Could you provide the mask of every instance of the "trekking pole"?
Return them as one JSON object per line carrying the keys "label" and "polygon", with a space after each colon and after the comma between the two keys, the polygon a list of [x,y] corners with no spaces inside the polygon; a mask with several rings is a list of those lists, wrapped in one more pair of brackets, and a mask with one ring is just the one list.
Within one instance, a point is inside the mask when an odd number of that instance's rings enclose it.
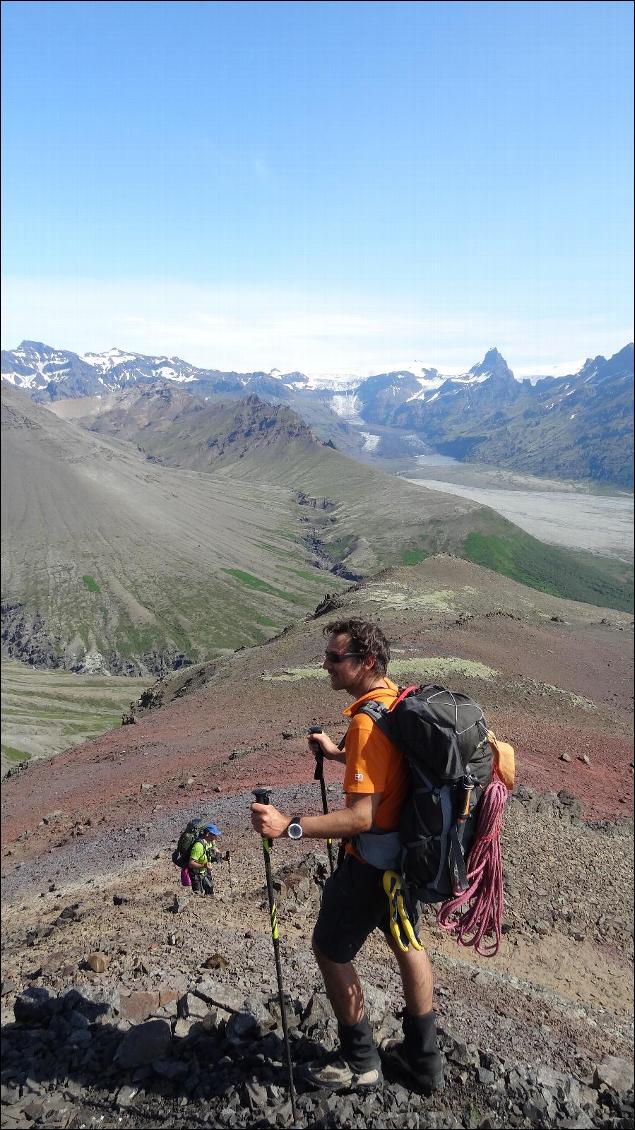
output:
{"label": "trekking pole", "polygon": [[[314,773],[314,779],[319,780],[324,814],[328,814],[328,804],[325,783],[323,773],[323,762],[324,758],[321,749],[318,748],[318,752],[315,752],[316,765]],[[327,848],[329,859],[331,875],[335,869],[333,849],[333,842],[331,838],[327,838]],[[311,727],[308,731],[310,735],[322,733],[321,727]]]}
{"label": "trekking pole", "polygon": [[232,874],[231,863],[231,854],[228,849],[225,857],[228,864],[228,873],[229,879],[230,893],[233,894]]}
{"label": "trekking pole", "polygon": [[[297,1122],[295,1095],[291,1054],[283,987],[282,974],[279,949],[278,914],[274,896],[270,858],[270,852],[272,845],[272,840],[263,835],[261,838],[263,851],[270,913],[271,929],[277,977],[279,999],[287,1062],[289,1083],[289,1090],[293,1121]],[[261,788],[252,790],[257,803],[267,805],[271,803],[271,795],[269,790]]]}

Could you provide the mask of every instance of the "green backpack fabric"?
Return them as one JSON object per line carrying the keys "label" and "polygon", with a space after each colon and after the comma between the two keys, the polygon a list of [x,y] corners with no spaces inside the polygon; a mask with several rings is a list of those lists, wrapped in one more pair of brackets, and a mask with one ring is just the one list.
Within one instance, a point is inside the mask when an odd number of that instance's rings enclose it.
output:
{"label": "green backpack fabric", "polygon": [[190,820],[179,836],[176,848],[172,854],[172,860],[175,865],[182,869],[188,865],[192,848],[197,840],[201,838],[202,832],[206,825],[210,823],[210,817],[199,816]]}

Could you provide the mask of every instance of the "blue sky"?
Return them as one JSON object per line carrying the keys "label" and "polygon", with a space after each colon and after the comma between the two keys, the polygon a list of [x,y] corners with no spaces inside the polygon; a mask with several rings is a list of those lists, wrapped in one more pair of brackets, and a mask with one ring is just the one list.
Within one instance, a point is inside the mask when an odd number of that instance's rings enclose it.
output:
{"label": "blue sky", "polygon": [[466,370],[496,344],[517,375],[572,371],[588,356],[612,354],[632,338],[632,6],[621,2],[384,2],[66,3],[3,2],[3,295],[2,346],[11,349],[24,337],[78,351],[120,348],[179,356],[209,367],[365,374],[417,360],[448,372]]}

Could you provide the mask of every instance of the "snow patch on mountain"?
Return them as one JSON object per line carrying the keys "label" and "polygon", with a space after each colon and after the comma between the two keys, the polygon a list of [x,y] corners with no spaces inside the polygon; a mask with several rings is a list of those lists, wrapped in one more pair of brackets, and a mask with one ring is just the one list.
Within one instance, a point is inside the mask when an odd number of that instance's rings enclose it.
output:
{"label": "snow patch on mountain", "polygon": [[470,370],[467,374],[450,378],[453,383],[468,385],[476,385],[484,383],[487,380],[493,375],[491,372],[485,371],[478,373],[474,373]]}
{"label": "snow patch on mountain", "polygon": [[420,386],[420,390],[407,399],[410,400],[425,400],[429,393],[434,392],[441,386],[447,378],[439,375],[429,378],[417,377]]}
{"label": "snow patch on mountain", "polygon": [[126,362],[137,361],[141,355],[137,354],[127,353],[118,348],[113,348],[101,353],[93,353],[79,354],[80,359],[96,368],[106,372]]}
{"label": "snow patch on mountain", "polygon": [[161,379],[169,380],[178,383],[190,383],[198,379],[194,374],[185,374],[177,371],[169,365],[163,365],[157,368],[157,376]]}

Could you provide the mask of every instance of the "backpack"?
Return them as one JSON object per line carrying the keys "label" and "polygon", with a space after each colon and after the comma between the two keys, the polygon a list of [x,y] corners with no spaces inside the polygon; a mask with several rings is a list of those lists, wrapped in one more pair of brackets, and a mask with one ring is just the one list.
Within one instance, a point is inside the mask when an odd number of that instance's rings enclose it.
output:
{"label": "backpack", "polygon": [[378,834],[371,831],[354,838],[354,846],[367,861],[381,868],[394,868],[400,872],[409,895],[421,902],[444,902],[467,891],[469,886],[467,858],[474,840],[482,799],[493,778],[494,752],[482,708],[467,696],[437,685],[405,688],[389,709],[376,701],[368,701],[358,712],[367,714],[404,756],[411,779],[411,787],[402,810],[398,833]]}
{"label": "backpack", "polygon": [[199,816],[190,820],[179,836],[176,848],[172,854],[172,862],[181,869],[187,867],[189,861],[192,848],[197,840],[201,838],[201,834],[203,829],[210,821],[208,817]]}

